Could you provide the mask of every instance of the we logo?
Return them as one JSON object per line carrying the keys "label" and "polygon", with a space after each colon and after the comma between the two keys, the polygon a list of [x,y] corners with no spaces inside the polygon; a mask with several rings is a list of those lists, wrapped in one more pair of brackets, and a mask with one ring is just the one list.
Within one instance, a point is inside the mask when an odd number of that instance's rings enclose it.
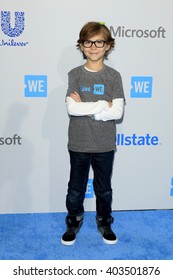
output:
{"label": "we logo", "polygon": [[94,196],[93,181],[93,179],[88,179],[87,187],[85,195],[85,198],[93,198]]}
{"label": "we logo", "polygon": [[104,85],[102,84],[94,84],[94,89],[93,93],[97,95],[104,95]]}
{"label": "we logo", "polygon": [[171,185],[170,196],[173,196],[173,176],[171,179]]}
{"label": "we logo", "polygon": [[25,97],[47,97],[47,76],[43,75],[25,75],[24,80],[26,86],[25,89]]}
{"label": "we logo", "polygon": [[14,27],[11,26],[11,15],[10,11],[1,11],[1,28],[4,34],[10,37],[17,37],[21,35],[22,34],[24,30],[25,22],[24,12],[17,11],[13,14],[15,15],[14,22]]}
{"label": "we logo", "polygon": [[132,77],[131,80],[131,85],[132,87],[130,96],[132,97],[130,98],[151,98],[152,96],[152,84],[153,80],[152,77],[148,76],[140,77],[142,76]]}

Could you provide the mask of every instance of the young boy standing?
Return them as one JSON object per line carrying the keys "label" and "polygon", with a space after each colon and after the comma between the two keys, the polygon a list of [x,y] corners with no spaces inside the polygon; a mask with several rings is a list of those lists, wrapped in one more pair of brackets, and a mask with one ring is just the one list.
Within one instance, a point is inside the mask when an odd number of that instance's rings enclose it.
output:
{"label": "young boy standing", "polygon": [[88,179],[90,167],[92,167],[94,176],[93,181],[94,190],[96,198],[96,221],[98,229],[102,235],[105,243],[110,244],[116,244],[117,238],[111,227],[113,220],[111,213],[112,195],[111,180],[115,150],[116,127],[115,120],[122,118],[124,107],[124,95],[120,73],[104,64],[104,60],[114,46],[114,41],[108,28],[104,25],[97,22],[89,22],[80,30],[77,46],[81,51],[86,62],[84,65],[75,68],[70,71],[68,75],[69,81],[66,100],[67,110],[70,117],[68,149],[69,151],[71,168],[66,199],[66,205],[68,213],[66,219],[67,229],[61,239],[62,245],[73,245],[76,239],[76,235],[82,225],[84,209],[83,205]]}

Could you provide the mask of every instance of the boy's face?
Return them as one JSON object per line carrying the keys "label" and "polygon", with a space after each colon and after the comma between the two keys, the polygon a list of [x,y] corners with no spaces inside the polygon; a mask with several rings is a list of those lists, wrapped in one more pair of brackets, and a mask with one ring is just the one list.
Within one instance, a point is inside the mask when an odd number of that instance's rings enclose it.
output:
{"label": "boy's face", "polygon": [[[87,45],[86,43],[87,48],[86,46],[85,48],[85,41],[84,44],[81,44],[81,51],[84,52],[84,53],[87,58],[87,60],[93,61],[94,62],[98,61],[103,60],[105,53],[109,50],[110,46],[106,44],[104,37],[100,34],[92,37],[87,40],[86,41]],[[92,44],[89,48],[88,46],[92,43],[89,41],[95,42],[95,45],[93,42]],[[97,46],[98,44],[98,48]]]}

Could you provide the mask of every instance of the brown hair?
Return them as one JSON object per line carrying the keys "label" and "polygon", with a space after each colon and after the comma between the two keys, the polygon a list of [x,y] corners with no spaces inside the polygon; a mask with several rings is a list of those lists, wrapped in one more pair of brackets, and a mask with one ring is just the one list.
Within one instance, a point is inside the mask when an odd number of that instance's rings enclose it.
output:
{"label": "brown hair", "polygon": [[[84,25],[79,34],[79,38],[76,45],[78,49],[80,49],[80,45],[85,41],[90,39],[92,37],[99,34],[102,34],[107,45],[110,45],[110,48],[108,52],[106,52],[106,57],[110,50],[114,48],[115,43],[115,39],[113,38],[112,38],[110,30],[103,24],[98,22],[89,22]],[[84,58],[86,58],[85,56],[84,54]]]}

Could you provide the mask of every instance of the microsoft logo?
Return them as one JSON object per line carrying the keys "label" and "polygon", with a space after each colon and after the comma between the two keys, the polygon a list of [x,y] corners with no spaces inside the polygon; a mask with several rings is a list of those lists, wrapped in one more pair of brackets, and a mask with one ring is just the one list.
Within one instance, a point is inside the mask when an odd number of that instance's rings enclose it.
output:
{"label": "microsoft logo", "polygon": [[9,145],[7,146],[12,145],[22,145],[22,137],[20,135],[16,134],[14,134],[13,137],[0,137],[0,145]]}
{"label": "microsoft logo", "polygon": [[150,38],[152,39],[159,38],[157,39],[166,38],[166,29],[161,26],[155,29],[145,29],[137,28],[133,29],[123,26],[118,26],[115,30],[113,26],[110,26],[110,30],[114,37],[129,38]]}

